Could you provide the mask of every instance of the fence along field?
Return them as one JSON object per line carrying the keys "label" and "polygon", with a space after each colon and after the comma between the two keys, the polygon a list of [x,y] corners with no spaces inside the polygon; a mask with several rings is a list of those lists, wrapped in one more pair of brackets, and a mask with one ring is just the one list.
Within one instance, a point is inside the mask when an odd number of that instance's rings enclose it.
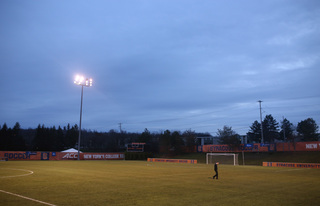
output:
{"label": "fence along field", "polygon": [[[212,180],[213,170],[212,165],[200,164],[187,164],[134,161],[122,161],[14,161],[0,162],[0,190],[16,194],[54,205],[211,205],[317,205],[320,200],[319,194],[320,190],[320,169],[300,169],[254,166],[239,166],[219,165],[219,180]],[[0,205],[44,205],[30,200],[0,192]],[[24,175],[30,173],[22,170],[32,171],[32,174]]]}

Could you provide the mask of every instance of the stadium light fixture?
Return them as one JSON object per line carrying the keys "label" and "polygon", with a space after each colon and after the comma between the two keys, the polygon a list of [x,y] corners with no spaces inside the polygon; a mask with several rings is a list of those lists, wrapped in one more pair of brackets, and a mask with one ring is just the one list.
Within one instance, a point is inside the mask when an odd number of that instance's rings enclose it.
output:
{"label": "stadium light fixture", "polygon": [[80,148],[81,132],[82,115],[83,96],[83,87],[91,87],[92,85],[92,78],[89,79],[82,76],[77,75],[75,78],[74,83],[81,86],[81,98],[80,115],[80,122],[79,129],[78,146],[78,155],[77,159],[80,160]]}

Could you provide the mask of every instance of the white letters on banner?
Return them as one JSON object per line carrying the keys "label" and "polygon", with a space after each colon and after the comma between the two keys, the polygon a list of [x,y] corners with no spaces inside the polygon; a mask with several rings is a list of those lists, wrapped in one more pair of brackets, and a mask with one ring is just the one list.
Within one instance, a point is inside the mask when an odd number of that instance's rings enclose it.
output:
{"label": "white letters on banner", "polygon": [[317,144],[306,144],[306,149],[317,149]]}
{"label": "white letters on banner", "polygon": [[78,157],[77,153],[68,153],[61,158],[65,159],[74,159]]}
{"label": "white letters on banner", "polygon": [[[124,154],[83,154],[83,158],[86,160],[96,160],[113,159],[122,159],[124,158]],[[64,159],[77,159],[78,155],[77,153],[67,153],[61,158]]]}

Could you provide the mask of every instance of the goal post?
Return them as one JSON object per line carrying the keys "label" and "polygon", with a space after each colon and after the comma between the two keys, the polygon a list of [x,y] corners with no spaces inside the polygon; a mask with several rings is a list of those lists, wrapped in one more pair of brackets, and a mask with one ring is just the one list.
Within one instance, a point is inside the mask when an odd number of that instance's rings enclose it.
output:
{"label": "goal post", "polygon": [[238,154],[232,153],[207,153],[206,156],[206,164],[214,164],[215,162],[219,162],[220,164],[224,164],[239,165],[238,160]]}

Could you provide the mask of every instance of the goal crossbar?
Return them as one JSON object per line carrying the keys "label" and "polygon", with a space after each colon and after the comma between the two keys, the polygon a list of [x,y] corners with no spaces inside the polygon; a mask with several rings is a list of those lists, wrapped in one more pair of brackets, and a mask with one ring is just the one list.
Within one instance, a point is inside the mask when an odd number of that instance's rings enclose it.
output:
{"label": "goal crossbar", "polygon": [[[232,153],[207,153],[206,156],[206,164],[212,163],[214,162],[209,162],[210,156],[226,156],[224,157],[228,156],[233,159],[233,165],[238,165],[238,154]],[[220,162],[218,157],[217,159],[216,157],[216,162]],[[222,164],[225,162],[221,162]]]}

